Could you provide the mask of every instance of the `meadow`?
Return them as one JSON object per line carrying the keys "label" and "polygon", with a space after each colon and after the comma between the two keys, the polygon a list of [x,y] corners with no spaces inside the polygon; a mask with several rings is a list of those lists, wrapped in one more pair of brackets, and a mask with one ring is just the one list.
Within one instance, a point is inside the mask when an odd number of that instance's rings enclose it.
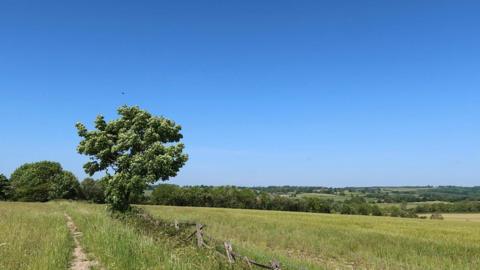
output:
{"label": "meadow", "polygon": [[[206,233],[218,239],[231,241],[236,251],[262,262],[278,258],[284,269],[480,269],[480,231],[476,222],[467,222],[461,219],[430,220],[384,217],[248,210],[234,209],[157,206],[139,206],[160,219],[197,221],[206,224]],[[174,239],[166,238],[155,239],[130,225],[109,216],[102,205],[63,201],[44,203],[0,203],[0,244],[6,243],[0,247],[0,269],[67,269],[74,243],[67,229],[64,213],[70,215],[82,233],[81,242],[88,254],[95,257],[105,269],[226,269],[225,261],[207,250],[198,250],[192,245],[179,245]]]}
{"label": "meadow", "polygon": [[0,269],[32,269],[36,270],[51,269],[66,269],[68,265],[73,248],[73,243],[65,223],[64,213],[58,206],[54,204],[0,202]]}
{"label": "meadow", "polygon": [[[480,222],[480,213],[445,213],[441,215],[444,219],[445,220],[450,221],[454,221],[473,222]],[[423,214],[419,216],[426,216],[427,218],[430,217],[430,214]]]}
{"label": "meadow", "polygon": [[442,220],[444,221],[384,217],[341,215],[230,209],[151,206],[145,206],[148,210],[158,216],[169,219],[197,220],[209,224],[207,231],[218,238],[231,240],[236,245],[267,258],[275,257],[295,267],[301,266],[310,269],[443,269],[480,269],[480,259],[477,255],[480,251],[480,231],[477,224],[470,222]]}

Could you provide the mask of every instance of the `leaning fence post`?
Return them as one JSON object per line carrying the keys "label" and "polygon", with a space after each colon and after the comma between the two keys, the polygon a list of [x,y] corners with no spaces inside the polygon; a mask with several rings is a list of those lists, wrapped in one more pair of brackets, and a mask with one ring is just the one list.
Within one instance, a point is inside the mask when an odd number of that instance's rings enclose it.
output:
{"label": "leaning fence post", "polygon": [[179,230],[179,225],[177,220],[174,220],[174,226],[177,231]]}
{"label": "leaning fence post", "polygon": [[203,242],[202,229],[202,224],[198,223],[196,225],[196,232],[197,242],[197,246],[201,248],[203,246],[204,240]]}
{"label": "leaning fence post", "polygon": [[271,262],[271,266],[273,270],[281,270],[280,263],[278,261],[274,260]]}
{"label": "leaning fence post", "polygon": [[244,259],[247,264],[250,270],[251,268],[252,270],[252,265],[250,261],[250,259],[247,259],[249,258],[245,256]]}
{"label": "leaning fence post", "polygon": [[224,245],[227,257],[230,264],[234,263],[234,259],[232,255],[232,251],[233,251],[231,244],[228,242],[224,242]]}

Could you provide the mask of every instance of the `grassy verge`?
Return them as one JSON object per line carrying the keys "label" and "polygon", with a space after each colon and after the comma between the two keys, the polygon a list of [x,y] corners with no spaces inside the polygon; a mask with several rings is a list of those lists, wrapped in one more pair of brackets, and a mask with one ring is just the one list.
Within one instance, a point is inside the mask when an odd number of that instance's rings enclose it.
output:
{"label": "grassy verge", "polygon": [[63,205],[76,224],[78,228],[83,234],[81,241],[83,246],[88,253],[95,255],[102,265],[111,270],[116,269],[182,269],[226,269],[223,260],[218,260],[213,254],[206,251],[197,250],[193,245],[178,246],[178,242],[166,238],[154,240],[152,236],[138,231],[133,225],[112,218],[108,216],[105,210],[105,206],[79,203],[63,203]]}
{"label": "grassy verge", "polygon": [[4,244],[0,248],[0,269],[30,269],[35,270],[54,269],[67,269],[73,247],[73,243],[65,223],[65,219],[62,211],[56,203],[22,203],[0,202],[0,244]]}

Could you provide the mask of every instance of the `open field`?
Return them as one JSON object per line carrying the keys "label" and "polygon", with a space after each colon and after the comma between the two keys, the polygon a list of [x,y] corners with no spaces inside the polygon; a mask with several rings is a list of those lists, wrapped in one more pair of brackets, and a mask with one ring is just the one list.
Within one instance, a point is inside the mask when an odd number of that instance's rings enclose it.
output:
{"label": "open field", "polygon": [[[454,221],[473,222],[480,222],[480,213],[446,213],[442,215],[445,221]],[[419,216],[423,216],[430,217],[431,214],[422,214]]]}
{"label": "open field", "polygon": [[[410,202],[406,203],[406,205],[407,209],[411,209],[414,208],[419,205],[426,204],[431,204],[442,203],[447,204],[451,202],[437,201],[426,201],[424,202]],[[396,206],[397,207],[401,207],[402,203],[377,203],[376,205],[383,208],[388,207]]]}
{"label": "open field", "polygon": [[463,221],[467,221],[480,222],[480,213],[450,213],[448,214],[442,214],[445,220]]}
{"label": "open field", "polygon": [[56,204],[28,203],[18,203],[0,202],[0,269],[36,269],[40,270],[49,269],[66,269],[73,249],[73,243],[66,226],[63,212]]}
{"label": "open field", "polygon": [[[281,261],[284,269],[480,269],[480,231],[476,222],[464,222],[466,216],[470,220],[480,220],[480,215],[446,214],[444,221],[381,217],[247,210],[233,209],[151,206],[141,206],[154,215],[165,219],[194,220],[207,224],[206,232],[218,239],[231,240],[235,249],[248,256],[263,262],[275,258]],[[83,234],[80,240],[87,253],[97,259],[105,269],[225,269],[225,265],[209,252],[198,250],[192,246],[180,247],[167,238],[155,241],[152,237],[136,230],[132,226],[111,218],[105,213],[105,206],[74,202],[53,202],[49,203],[0,203],[0,243],[7,243],[0,247],[0,269],[67,269],[73,246],[73,241],[69,234],[63,213],[68,213]]]}
{"label": "open field", "polygon": [[454,221],[442,221],[363,216],[348,216],[342,215],[265,211],[224,209],[177,207],[145,206],[149,211],[164,218],[179,218],[201,221],[209,225],[206,231],[221,239],[230,239],[236,245],[267,257],[275,257],[299,265],[307,265],[313,269],[328,269],[349,268],[353,265],[360,268],[383,269],[479,269],[480,259],[477,255],[480,251],[480,232],[477,224]]}
{"label": "open field", "polygon": [[301,193],[296,196],[301,197],[316,197],[324,199],[332,199],[336,201],[343,201],[349,198],[349,197],[332,194],[318,193]]}

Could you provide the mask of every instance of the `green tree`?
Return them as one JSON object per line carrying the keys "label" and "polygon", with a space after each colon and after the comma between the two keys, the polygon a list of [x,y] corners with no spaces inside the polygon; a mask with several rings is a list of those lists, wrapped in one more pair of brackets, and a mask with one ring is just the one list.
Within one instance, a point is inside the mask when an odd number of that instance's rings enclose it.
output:
{"label": "green tree", "polygon": [[181,127],[174,122],[163,117],[157,117],[137,107],[122,106],[118,110],[119,118],[108,122],[100,114],[95,121],[95,130],[90,131],[81,123],[75,124],[81,139],[77,149],[79,153],[90,156],[90,161],[84,165],[85,171],[91,176],[97,172],[102,171],[106,172],[106,201],[110,203],[113,210],[124,212],[130,208],[130,202],[136,198],[139,198],[148,184],[154,183],[159,180],[165,181],[172,177],[176,176],[180,168],[186,163],[188,156],[183,153],[184,145],[178,141],[182,140]]}
{"label": "green tree", "polygon": [[46,201],[54,199],[75,199],[81,196],[81,194],[78,182],[75,176],[70,172],[64,170],[58,162],[42,161],[41,162],[29,163],[22,165],[13,172],[11,176],[11,184],[14,190],[14,198],[18,200],[29,201]]}
{"label": "green tree", "polygon": [[0,200],[6,200],[9,198],[10,194],[10,184],[7,178],[7,177],[2,174],[0,174]]}
{"label": "green tree", "polygon": [[101,180],[97,181],[96,181],[92,178],[85,178],[81,183],[82,190],[84,195],[85,199],[96,203],[104,203],[105,201],[105,194],[104,196],[105,191],[104,182],[106,182]]}
{"label": "green tree", "polygon": [[163,184],[158,186],[158,187],[154,189],[151,195],[151,199],[152,203],[162,205],[175,205],[176,203],[176,198],[178,197],[178,193],[180,189],[181,188],[176,185],[167,184]]}
{"label": "green tree", "polygon": [[78,180],[74,174],[68,171],[63,171],[63,173],[55,176],[52,183],[51,188],[50,195],[50,199],[59,199],[57,198],[66,199],[79,199],[83,198],[83,194],[79,184]]}

